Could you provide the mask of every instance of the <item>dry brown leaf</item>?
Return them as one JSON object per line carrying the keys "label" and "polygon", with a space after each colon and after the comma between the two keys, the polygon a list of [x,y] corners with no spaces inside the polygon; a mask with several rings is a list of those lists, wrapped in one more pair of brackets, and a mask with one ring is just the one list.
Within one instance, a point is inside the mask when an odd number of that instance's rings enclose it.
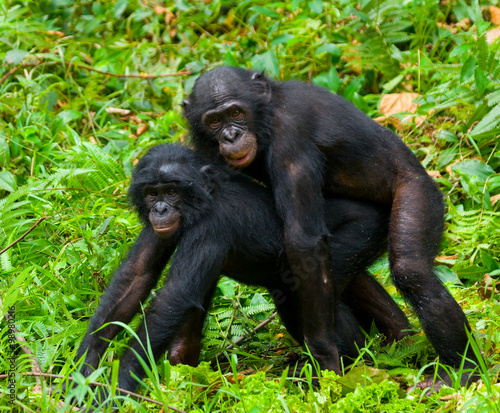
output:
{"label": "dry brown leaf", "polygon": [[137,137],[142,135],[144,133],[149,129],[149,125],[147,124],[143,124],[139,126],[136,132],[136,135]]}
{"label": "dry brown leaf", "polygon": [[105,109],[108,114],[117,114],[121,116],[128,116],[133,113],[132,112],[131,110],[122,109],[118,108],[109,107]]}
{"label": "dry brown leaf", "polygon": [[93,60],[90,56],[83,52],[80,52],[80,56],[84,59],[87,64],[92,65],[93,65]]}
{"label": "dry brown leaf", "polygon": [[454,161],[445,168],[447,173],[451,176],[450,177],[454,175],[453,172],[452,167],[456,164],[462,161],[459,159],[457,159]]}
{"label": "dry brown leaf", "polygon": [[487,43],[490,44],[491,44],[500,37],[500,27],[497,27],[497,28],[487,31],[486,35],[487,37]]}
{"label": "dry brown leaf", "polygon": [[154,6],[153,9],[156,14],[160,15],[167,12],[168,10],[164,7],[158,6]]}
{"label": "dry brown leaf", "polygon": [[497,285],[498,284],[496,280],[492,279],[488,273],[485,275],[483,280],[479,282],[479,281],[474,284],[474,285],[477,289],[479,296],[483,299],[490,299],[493,293],[498,294],[499,292],[497,288],[493,291],[493,285]]}
{"label": "dry brown leaf", "polygon": [[500,199],[500,194],[496,195],[492,196],[491,195],[490,200],[493,206],[497,201],[499,201]]}
{"label": "dry brown leaf", "polygon": [[427,171],[428,175],[435,179],[441,179],[443,178],[439,171]]}
{"label": "dry brown leaf", "polygon": [[58,31],[49,30],[48,29],[47,34],[56,36],[60,37],[64,37],[66,36],[64,32]]}
{"label": "dry brown leaf", "polygon": [[404,92],[402,93],[398,93],[388,94],[384,95],[380,103],[380,112],[387,116],[390,116],[399,113],[406,112],[415,113],[417,108],[417,104],[412,101],[421,96],[417,93]]}
{"label": "dry brown leaf", "polygon": [[455,394],[451,394],[440,398],[440,401],[459,400],[463,398],[464,397],[460,394],[456,393]]}
{"label": "dry brown leaf", "polygon": [[495,6],[490,6],[489,9],[491,17],[491,22],[496,25],[499,26],[500,26],[500,8],[499,8]]}
{"label": "dry brown leaf", "polygon": [[472,25],[472,21],[468,18],[465,18],[459,22],[458,23],[458,24],[463,31],[468,31],[471,25]]}
{"label": "dry brown leaf", "polygon": [[458,254],[454,254],[456,255],[448,256],[440,256],[436,257],[436,260],[449,260],[456,259],[458,258]]}
{"label": "dry brown leaf", "polygon": [[400,93],[388,94],[384,95],[380,103],[380,112],[384,114],[386,118],[376,118],[375,120],[381,124],[391,123],[398,131],[403,131],[406,126],[411,123],[412,119],[416,125],[418,125],[425,121],[425,117],[418,116],[416,117],[410,115],[404,116],[403,120],[393,115],[404,112],[416,113],[417,108],[417,104],[412,102],[421,95],[417,93],[407,92]]}
{"label": "dry brown leaf", "polygon": [[165,13],[165,22],[167,26],[172,22],[174,21],[175,17],[174,13],[168,10],[166,10]]}

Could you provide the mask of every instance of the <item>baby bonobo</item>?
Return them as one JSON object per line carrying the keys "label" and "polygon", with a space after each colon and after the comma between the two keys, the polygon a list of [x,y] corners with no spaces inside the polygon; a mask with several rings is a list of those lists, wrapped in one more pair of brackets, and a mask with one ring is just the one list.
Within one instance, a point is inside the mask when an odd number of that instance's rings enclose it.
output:
{"label": "baby bonobo", "polygon": [[[141,307],[158,280],[168,261],[172,258],[167,280],[152,303],[138,332],[141,343],[134,339],[120,361],[118,387],[128,390],[134,390],[138,384],[131,373],[142,379],[144,371],[134,351],[143,359],[147,359],[142,345],[146,346],[147,336],[156,359],[166,351],[171,362],[197,365],[203,322],[220,273],[242,282],[263,286],[270,291],[282,320],[288,330],[299,343],[304,343],[303,318],[321,318],[324,314],[305,311],[299,304],[299,292],[306,286],[293,278],[284,253],[282,224],[275,210],[271,191],[243,175],[230,170],[224,163],[208,162],[188,148],[178,145],[161,145],[151,149],[139,162],[133,172],[129,195],[143,222],[143,229],[106,290],[93,317],[77,354],[77,360],[85,355],[85,363],[80,371],[88,376],[97,366],[111,339],[122,329],[119,325],[110,324],[95,332],[106,323],[117,321],[128,323]],[[389,341],[403,337],[409,327],[406,317],[385,290],[365,270],[383,251],[387,242],[388,212],[385,208],[353,200],[327,199],[325,203],[326,224],[332,235],[329,245],[337,270],[349,275],[349,280],[337,305],[336,328],[331,337],[337,344],[340,354],[354,357],[365,341],[359,325],[368,332],[373,321]]]}
{"label": "baby bonobo", "polygon": [[[295,81],[275,82],[257,72],[233,67],[222,67],[208,71],[197,79],[191,96],[184,102],[185,114],[192,128],[192,142],[196,151],[212,160],[221,159],[271,187],[279,216],[283,222],[285,252],[293,275],[301,284],[297,297],[303,312],[302,329],[304,340],[322,368],[340,372],[338,346],[330,338],[336,327],[336,298],[343,293],[339,286],[349,280],[349,275],[336,269],[337,256],[330,247],[332,232],[327,225],[327,217],[338,212],[325,210],[325,200],[331,197],[347,197],[386,207],[390,212],[389,243],[389,260],[394,284],[417,313],[424,330],[443,363],[459,368],[465,354],[466,373],[461,377],[462,385],[478,377],[468,375],[478,362],[468,343],[469,324],[459,305],[432,271],[433,263],[443,231],[444,213],[442,194],[414,155],[394,133],[379,125],[346,100],[320,87]],[[444,371],[438,374],[447,384],[451,381]],[[418,385],[424,387],[432,386],[432,377]],[[318,265],[307,265],[312,260]]]}

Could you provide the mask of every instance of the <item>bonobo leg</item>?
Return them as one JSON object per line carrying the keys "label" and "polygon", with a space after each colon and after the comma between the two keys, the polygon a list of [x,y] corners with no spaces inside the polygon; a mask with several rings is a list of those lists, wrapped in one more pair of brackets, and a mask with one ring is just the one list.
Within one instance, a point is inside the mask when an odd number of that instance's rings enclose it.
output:
{"label": "bonobo leg", "polygon": [[348,305],[358,322],[365,331],[369,332],[373,321],[381,333],[385,335],[387,343],[397,340],[411,333],[402,331],[411,328],[406,316],[392,298],[378,282],[365,271],[387,248],[387,243],[390,211],[386,206],[373,203],[367,203],[345,199],[330,198],[325,202],[326,223],[331,234],[331,255],[333,259],[333,272],[344,279],[339,279],[341,300]]}
{"label": "bonobo leg", "polygon": [[[365,338],[360,329],[358,322],[352,314],[348,306],[339,301],[335,318],[336,322],[334,328],[333,340],[338,350],[339,357],[347,357],[353,359],[357,357],[360,349],[364,346]],[[270,291],[282,321],[289,332],[297,342],[304,344],[304,338],[302,326],[301,308],[299,302],[298,296],[290,290],[288,285],[284,283],[282,284],[273,286]],[[302,359],[289,372],[290,376],[299,376],[306,361]],[[313,377],[319,377],[319,372],[315,371],[315,364],[312,364],[313,372]],[[313,379],[313,384],[318,385],[317,379]]]}
{"label": "bonobo leg", "polygon": [[[409,176],[404,182],[400,182],[394,199],[391,217],[389,247],[389,259],[394,283],[415,310],[421,322],[424,331],[440,357],[440,362],[453,366],[458,367],[466,350],[468,342],[467,333],[471,329],[461,308],[448,291],[432,271],[433,263],[442,234],[444,214],[442,196],[430,178],[426,176]],[[466,356],[473,362],[465,361],[465,368],[474,368],[474,364],[477,360],[469,346]],[[462,385],[466,384],[468,377],[462,378]],[[424,186],[426,178],[430,181],[428,186]],[[449,377],[441,377],[445,381],[449,383]]]}
{"label": "bonobo leg", "polygon": [[[142,358],[147,364],[154,363],[167,349],[171,348],[174,363],[180,361],[184,362],[183,357],[191,363],[198,348],[189,346],[190,334],[185,333],[184,326],[188,323],[196,322],[194,335],[197,338],[201,330],[202,322],[199,311],[204,313],[207,309],[202,306],[213,294],[213,287],[216,283],[218,278],[218,272],[212,271],[203,273],[199,268],[194,268],[192,274],[186,272],[174,261],[171,265],[169,277],[150,307],[142,324],[137,331],[138,340],[132,339],[120,362],[118,382],[120,388],[127,390],[134,390],[138,384],[133,375],[141,379],[144,375],[144,370],[138,358]],[[178,251],[174,260],[191,265],[192,261],[186,261],[186,257],[179,257],[184,251]],[[148,347],[148,340],[154,360],[149,359],[145,351]],[[207,261],[201,260],[202,264]]]}
{"label": "bonobo leg", "polygon": [[84,365],[79,371],[87,377],[98,365],[100,358],[108,347],[110,341],[122,328],[115,324],[110,324],[100,329],[104,324],[116,321],[127,323],[140,311],[141,302],[145,301],[151,290],[156,284],[161,273],[174,249],[174,247],[157,237],[151,229],[145,228],[140,234],[129,253],[127,258],[121,265],[115,274],[101,299],[97,309],[91,320],[86,334],[77,352],[76,360],[78,360],[86,353]]}
{"label": "bonobo leg", "polygon": [[397,304],[382,286],[371,276],[367,272],[362,272],[351,278],[350,282],[346,286],[342,293],[341,298],[350,308],[353,314],[361,326],[366,332],[370,331],[373,321],[377,328],[385,337],[384,343],[388,344],[401,339],[406,336],[411,335],[411,326],[406,316]]}
{"label": "bonobo leg", "polygon": [[[197,366],[199,361],[199,357],[201,349],[201,340],[203,327],[207,312],[199,308],[192,308],[186,318],[186,320],[177,333],[173,341],[168,350],[168,359],[171,365],[184,364],[192,366]],[[203,308],[207,310],[210,305],[217,283],[215,283],[207,295],[204,301]]]}
{"label": "bonobo leg", "polygon": [[293,287],[296,291],[301,312],[301,325],[305,343],[314,357],[318,362],[321,368],[334,371],[338,374],[341,374],[340,358],[335,337],[335,317],[338,311],[338,295],[335,277],[331,270],[330,250],[327,235],[317,243],[315,248],[304,251],[300,248],[286,249],[293,276]]}

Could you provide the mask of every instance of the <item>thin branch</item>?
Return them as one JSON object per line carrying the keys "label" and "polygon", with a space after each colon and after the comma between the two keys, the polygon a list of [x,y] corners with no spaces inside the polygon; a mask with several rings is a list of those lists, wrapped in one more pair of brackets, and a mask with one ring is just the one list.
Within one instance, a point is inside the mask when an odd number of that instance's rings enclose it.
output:
{"label": "thin branch", "polygon": [[[165,405],[162,403],[155,400],[127,390],[116,388],[120,394],[128,395],[141,400],[146,401],[165,408],[175,411],[179,413],[187,413],[184,411],[171,406]],[[24,373],[19,373],[19,375],[24,376],[35,376],[47,378],[55,378],[64,380],[75,381],[73,377],[66,377],[62,375],[46,373],[33,373],[28,372]],[[109,388],[109,385],[97,382],[93,382],[89,383],[90,386],[101,387]],[[9,378],[9,374],[0,374],[0,380],[3,379]]]}
{"label": "thin branch", "polygon": [[[230,345],[226,347],[226,350],[230,350],[241,343],[260,329],[266,325],[276,317],[277,313],[278,312],[274,312],[270,317],[263,321],[248,333],[244,335],[235,341]],[[218,359],[219,361],[224,357],[223,353],[219,353],[211,362],[212,366]]]}
{"label": "thin branch", "polygon": [[11,248],[16,244],[22,240],[32,231],[42,222],[49,217],[45,216],[43,217],[42,217],[28,230],[20,237],[12,243],[0,251],[0,255],[7,251],[7,250]]}
{"label": "thin branch", "polygon": [[151,79],[167,77],[173,77],[177,76],[190,75],[191,73],[190,71],[186,71],[173,73],[163,74],[117,74],[98,70],[88,66],[82,65],[73,65],[82,69],[91,71],[105,75],[114,77],[123,78],[134,78]]}
{"label": "thin branch", "polygon": [[0,80],[0,85],[9,77],[13,74],[18,70],[23,68],[40,66],[41,65],[55,65],[65,65],[69,67],[75,67],[86,70],[95,72],[106,76],[110,76],[120,78],[131,78],[152,79],[168,77],[182,76],[191,74],[191,71],[183,71],[174,73],[158,74],[119,74],[103,71],[84,65],[76,65],[69,62],[58,61],[54,61],[46,62],[41,61],[34,63],[28,63],[16,66],[4,75]]}
{"label": "thin branch", "polygon": [[0,85],[9,77],[15,73],[16,71],[20,69],[20,66],[16,66],[4,75],[0,80]]}

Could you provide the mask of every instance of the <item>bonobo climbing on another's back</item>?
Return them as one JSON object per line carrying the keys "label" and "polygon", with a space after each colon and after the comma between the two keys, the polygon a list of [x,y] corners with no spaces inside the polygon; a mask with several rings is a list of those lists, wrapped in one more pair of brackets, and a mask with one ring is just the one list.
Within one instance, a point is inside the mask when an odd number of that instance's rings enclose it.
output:
{"label": "bonobo climbing on another's back", "polygon": [[[206,312],[221,273],[243,282],[265,286],[270,292],[285,326],[298,342],[304,343],[303,319],[323,317],[321,304],[314,313],[309,310],[317,301],[315,293],[309,297],[310,303],[305,307],[299,303],[299,292],[306,286],[294,278],[288,267],[284,252],[282,224],[276,213],[271,191],[240,174],[230,171],[224,163],[208,162],[188,148],[176,145],[161,145],[151,149],[138,163],[133,173],[129,195],[144,224],[142,231],[104,293],[77,354],[78,359],[85,355],[85,363],[80,371],[87,376],[96,368],[111,339],[122,329],[119,325],[110,324],[100,329],[104,324],[116,321],[128,323],[140,309],[171,258],[171,265],[165,284],[157,293],[138,332],[140,342],[132,340],[120,363],[118,387],[131,391],[138,385],[131,373],[142,379],[144,371],[136,355],[147,361],[143,346],[147,348],[147,333],[155,359],[168,350],[170,362],[195,365],[198,361],[202,328]],[[365,270],[383,251],[386,244],[388,225],[388,212],[386,208],[351,200],[327,199],[324,206],[327,217],[326,226],[332,234],[328,252],[336,257],[336,269],[347,275],[349,279],[337,304],[336,327],[330,338],[336,342],[341,354],[353,357],[365,341],[358,325],[369,331],[373,321],[389,341],[403,337],[409,325],[405,316],[385,290]]]}
{"label": "bonobo climbing on another's back", "polygon": [[[428,337],[440,356],[440,362],[459,367],[465,354],[465,369],[474,368],[477,360],[468,343],[469,324],[461,308],[433,272],[433,263],[443,231],[444,213],[442,194],[414,155],[394,133],[379,125],[346,100],[320,87],[295,81],[275,82],[257,72],[233,67],[223,67],[207,71],[197,79],[191,96],[184,102],[185,114],[192,128],[192,142],[196,151],[210,159],[221,159],[272,187],[278,213],[283,223],[285,251],[294,278],[302,282],[297,297],[302,309],[302,329],[305,341],[322,368],[340,372],[339,354],[335,341],[331,339],[336,323],[336,302],[350,276],[336,267],[337,257],[331,250],[331,236],[335,235],[327,226],[327,218],[332,212],[325,210],[325,202],[330,196],[361,200],[390,209],[389,256],[392,278],[396,286],[416,312]],[[439,371],[440,377],[447,382],[452,382],[444,371]],[[469,380],[469,371],[460,378],[463,385]],[[432,377],[419,385],[426,388],[432,384]]]}

